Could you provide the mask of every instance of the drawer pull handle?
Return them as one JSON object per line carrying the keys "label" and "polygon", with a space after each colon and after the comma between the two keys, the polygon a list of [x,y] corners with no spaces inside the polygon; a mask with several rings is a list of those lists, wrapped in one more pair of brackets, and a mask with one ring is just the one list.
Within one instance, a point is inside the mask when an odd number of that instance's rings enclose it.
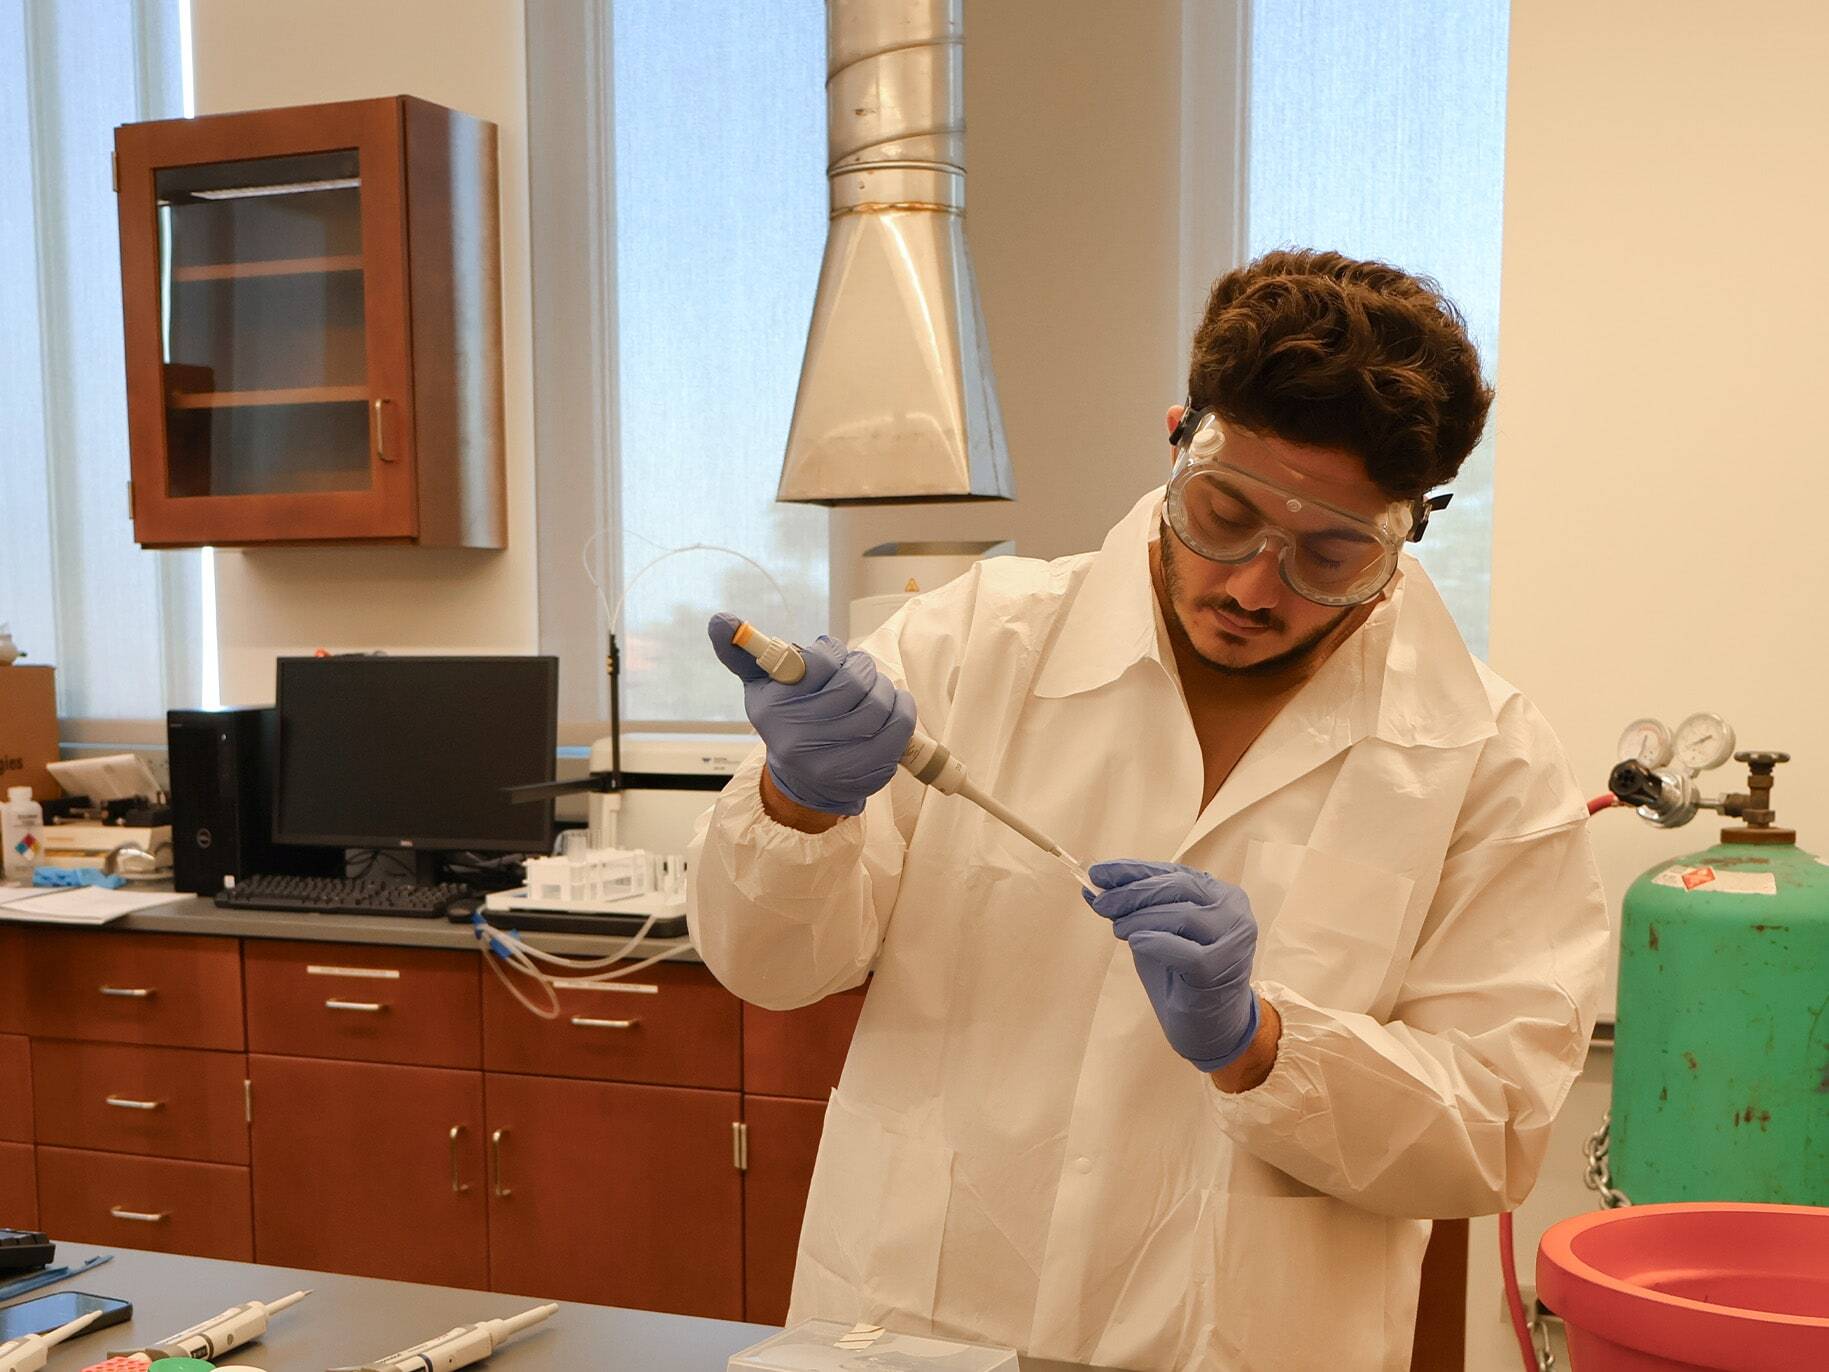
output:
{"label": "drawer pull handle", "polygon": [[497,1197],[505,1198],[512,1195],[512,1191],[504,1184],[503,1175],[502,1143],[507,1131],[499,1129],[492,1132],[491,1139],[494,1172],[493,1191]]}
{"label": "drawer pull handle", "polygon": [[306,967],[306,975],[395,980],[400,980],[401,974],[397,969],[373,968],[311,964]]}
{"label": "drawer pull handle", "polygon": [[637,1019],[614,1019],[594,1018],[575,1014],[569,1021],[574,1026],[584,1028],[628,1029],[636,1027],[641,1022]]}
{"label": "drawer pull handle", "polygon": [[372,1013],[380,1013],[388,1007],[383,1003],[349,1001],[331,998],[324,1001],[327,1009]]}
{"label": "drawer pull handle", "polygon": [[112,997],[134,999],[148,999],[155,994],[155,988],[119,987],[103,985],[98,988],[101,995]]}
{"label": "drawer pull handle", "polygon": [[104,1102],[109,1106],[117,1108],[144,1111],[156,1110],[162,1107],[164,1102],[156,1100],[138,1100],[120,1097],[115,1095],[107,1095]]}
{"label": "drawer pull handle", "polygon": [[455,1124],[449,1131],[449,1139],[451,1174],[451,1188],[454,1194],[462,1194],[470,1190],[469,1185],[461,1180],[459,1152],[459,1142],[464,1126]]}
{"label": "drawer pull handle", "polygon": [[148,1223],[158,1223],[163,1222],[169,1218],[169,1213],[155,1213],[132,1211],[116,1206],[110,1208],[110,1214],[115,1218],[128,1221]]}

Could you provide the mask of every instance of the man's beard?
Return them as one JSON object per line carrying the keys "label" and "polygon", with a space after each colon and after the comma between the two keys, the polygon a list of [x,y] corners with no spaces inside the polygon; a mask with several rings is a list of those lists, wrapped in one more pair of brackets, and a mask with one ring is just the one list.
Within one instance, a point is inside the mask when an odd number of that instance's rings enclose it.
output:
{"label": "man's beard", "polygon": [[[1302,641],[1263,661],[1241,666],[1216,660],[1202,652],[1182,611],[1180,594],[1183,585],[1177,560],[1183,555],[1198,556],[1185,548],[1164,519],[1160,531],[1160,560],[1169,605],[1190,648],[1201,661],[1217,672],[1239,677],[1264,677],[1276,675],[1297,666],[1314,653],[1357,607],[1348,606]],[[1247,611],[1230,597],[1197,601],[1197,608],[1212,608],[1245,622],[1265,625],[1274,632],[1286,626],[1268,613]]]}

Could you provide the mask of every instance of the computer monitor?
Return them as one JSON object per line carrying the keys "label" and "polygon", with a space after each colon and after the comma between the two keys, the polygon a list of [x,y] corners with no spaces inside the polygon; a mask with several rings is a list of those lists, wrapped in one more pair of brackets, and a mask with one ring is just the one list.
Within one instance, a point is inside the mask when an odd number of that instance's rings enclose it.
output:
{"label": "computer monitor", "polygon": [[279,842],[430,851],[546,852],[552,842],[552,802],[510,804],[502,787],[553,780],[556,752],[558,663],[552,656],[358,656],[279,659],[277,678],[278,750],[273,836]]}

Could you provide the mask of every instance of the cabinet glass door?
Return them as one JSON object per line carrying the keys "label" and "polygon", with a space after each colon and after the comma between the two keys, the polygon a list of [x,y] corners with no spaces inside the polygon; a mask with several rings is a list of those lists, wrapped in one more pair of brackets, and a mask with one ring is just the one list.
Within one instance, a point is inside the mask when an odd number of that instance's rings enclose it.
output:
{"label": "cabinet glass door", "polygon": [[373,446],[381,437],[370,397],[366,351],[361,155],[353,149],[163,168],[154,173],[169,498],[360,492],[371,487]]}

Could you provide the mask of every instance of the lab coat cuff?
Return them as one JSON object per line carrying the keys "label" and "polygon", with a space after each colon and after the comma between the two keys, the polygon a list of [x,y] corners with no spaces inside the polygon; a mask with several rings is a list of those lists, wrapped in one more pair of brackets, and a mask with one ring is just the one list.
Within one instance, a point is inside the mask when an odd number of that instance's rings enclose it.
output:
{"label": "lab coat cuff", "polygon": [[1328,1112],[1328,1102],[1319,1059],[1314,1050],[1315,1042],[1331,1029],[1327,1015],[1289,989],[1275,982],[1256,983],[1254,989],[1276,1009],[1282,1022],[1275,1060],[1264,1081],[1245,1091],[1230,1094],[1215,1088],[1208,1093],[1222,1130],[1242,1144],[1247,1144],[1250,1133],[1263,1128],[1285,1129],[1321,1123]]}
{"label": "lab coat cuff", "polygon": [[862,816],[846,817],[822,833],[809,833],[781,823],[767,813],[760,794],[760,776],[765,760],[760,748],[736,772],[716,805],[715,826],[722,850],[728,857],[731,881],[743,895],[753,901],[777,903],[784,893],[798,898],[795,904],[824,895],[834,882],[845,881],[856,868],[864,850],[865,830]]}

